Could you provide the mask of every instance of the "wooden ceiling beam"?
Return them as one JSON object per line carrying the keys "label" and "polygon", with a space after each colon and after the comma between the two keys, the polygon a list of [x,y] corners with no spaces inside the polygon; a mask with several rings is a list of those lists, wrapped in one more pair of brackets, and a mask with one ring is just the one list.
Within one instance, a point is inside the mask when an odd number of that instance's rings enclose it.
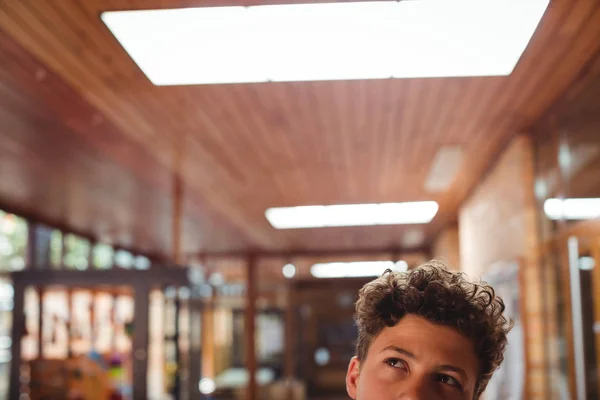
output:
{"label": "wooden ceiling beam", "polygon": [[432,252],[430,246],[420,246],[422,247],[408,248],[389,247],[377,248],[335,249],[311,250],[296,250],[284,251],[262,250],[256,249],[251,251],[229,252],[203,252],[196,255],[188,255],[188,259],[196,257],[200,260],[204,260],[226,258],[246,258],[250,253],[258,258],[288,258],[292,259],[298,257],[325,257],[338,256],[342,257],[359,256],[388,254],[392,257],[399,257],[404,254],[415,253],[425,254],[431,256]]}

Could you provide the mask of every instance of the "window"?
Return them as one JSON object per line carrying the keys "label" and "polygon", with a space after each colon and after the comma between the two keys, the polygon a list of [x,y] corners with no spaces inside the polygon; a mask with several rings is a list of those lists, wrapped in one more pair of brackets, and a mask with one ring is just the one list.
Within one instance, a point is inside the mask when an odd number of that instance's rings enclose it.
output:
{"label": "window", "polygon": [[13,271],[25,269],[26,252],[28,232],[28,228],[27,223],[24,219],[11,214],[0,211],[0,271]]}
{"label": "window", "polygon": [[101,269],[107,269],[112,267],[113,263],[114,255],[114,251],[112,246],[105,244],[100,243],[95,246],[93,252],[93,263],[94,267]]}
{"label": "window", "polygon": [[90,245],[89,241],[74,234],[67,234],[65,237],[65,245],[64,264],[67,268],[72,269],[84,270],[88,268],[89,257],[90,253]]}
{"label": "window", "polygon": [[54,230],[51,235],[50,242],[50,263],[52,267],[56,268],[60,268],[62,265],[63,241],[63,233],[59,230]]}

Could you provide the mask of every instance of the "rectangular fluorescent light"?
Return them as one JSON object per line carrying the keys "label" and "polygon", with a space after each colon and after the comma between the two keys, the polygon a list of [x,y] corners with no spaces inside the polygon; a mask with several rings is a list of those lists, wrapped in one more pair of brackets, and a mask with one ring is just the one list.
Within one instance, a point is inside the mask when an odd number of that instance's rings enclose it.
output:
{"label": "rectangular fluorescent light", "polygon": [[155,85],[181,85],[281,81],[306,81],[429,77],[502,76],[511,74],[535,31],[550,0],[409,0],[400,2],[388,1],[218,7],[104,12],[101,17],[106,25],[140,68]]}
{"label": "rectangular fluorescent light", "polygon": [[318,263],[311,266],[311,275],[316,278],[341,278],[364,277],[371,277],[380,276],[388,269],[403,272],[408,270],[408,264],[404,261],[395,262],[391,261],[362,261],[360,262],[350,262]]}
{"label": "rectangular fluorescent light", "polygon": [[544,201],[544,212],[549,219],[556,220],[584,220],[600,218],[600,198],[569,198],[565,199],[551,198]]}
{"label": "rectangular fluorescent light", "polygon": [[428,175],[425,182],[425,187],[427,191],[435,193],[448,190],[453,182],[458,172],[463,160],[463,151],[461,146],[444,146],[438,150],[430,168]]}
{"label": "rectangular fluorescent light", "polygon": [[419,202],[368,204],[317,206],[307,206],[276,208],[266,209],[265,216],[274,228],[281,229],[315,228],[334,227],[408,224],[422,224],[431,222],[437,213],[439,206],[435,201],[423,201]]}

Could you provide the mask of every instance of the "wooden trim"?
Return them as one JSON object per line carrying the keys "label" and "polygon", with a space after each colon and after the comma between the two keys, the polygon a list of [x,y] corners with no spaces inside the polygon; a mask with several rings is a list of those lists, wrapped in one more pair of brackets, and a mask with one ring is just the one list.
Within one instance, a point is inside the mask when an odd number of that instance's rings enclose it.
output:
{"label": "wooden trim", "polygon": [[304,250],[284,251],[254,250],[251,252],[246,251],[230,252],[207,252],[199,254],[198,258],[203,260],[225,258],[246,258],[251,254],[257,258],[282,258],[305,257],[348,256],[378,255],[385,254],[390,254],[390,259],[401,258],[406,255],[416,253],[423,253],[431,257],[431,246],[424,246],[410,249],[392,248],[364,248],[332,250]]}
{"label": "wooden trim", "polygon": [[186,270],[182,268],[152,268],[148,270],[123,270],[119,269],[107,270],[88,270],[84,271],[72,270],[50,270],[46,269],[37,271],[20,271],[10,274],[11,278],[15,284],[21,284],[25,286],[45,286],[55,284],[70,287],[90,287],[99,285],[134,286],[142,282],[148,283],[153,286],[186,286],[189,284]]}

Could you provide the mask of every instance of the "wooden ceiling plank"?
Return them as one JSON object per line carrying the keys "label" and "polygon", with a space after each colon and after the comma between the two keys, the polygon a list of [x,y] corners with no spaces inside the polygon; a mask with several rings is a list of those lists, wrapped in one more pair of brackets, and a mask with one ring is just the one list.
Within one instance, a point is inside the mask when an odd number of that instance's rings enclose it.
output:
{"label": "wooden ceiling plank", "polygon": [[[301,194],[311,190],[323,190],[323,187],[315,187],[310,177],[311,166],[318,162],[318,157],[313,156],[322,151],[322,143],[326,141],[329,134],[322,126],[317,126],[316,130],[311,129],[309,121],[313,118],[303,105],[308,104],[307,97],[301,87],[307,87],[301,83],[293,84],[279,84],[276,88],[276,92],[273,98],[276,102],[278,108],[283,111],[277,118],[281,120],[286,129],[276,130],[285,144],[286,153],[292,169],[299,183],[293,190],[295,192],[293,196],[285,196],[283,204],[292,206],[299,205],[297,199],[302,198]],[[282,182],[284,192],[290,188],[279,173],[277,178]],[[298,125],[296,121],[306,121],[306,125]],[[278,166],[274,164],[273,169],[278,170]]]}
{"label": "wooden ceiling plank", "polygon": [[[439,98],[441,87],[443,83],[441,79],[432,78],[423,80],[423,102],[429,105],[423,112],[422,117],[416,122],[415,129],[420,139],[416,141],[410,160],[411,170],[417,176],[421,185],[420,189],[425,192],[425,184],[430,166],[431,165],[423,160],[433,160],[435,153],[440,146],[448,143],[448,130],[442,139],[434,141],[433,139],[437,133],[434,131],[435,123],[435,119],[438,118],[438,112],[443,108]],[[428,193],[423,195],[428,197],[423,200],[431,199],[431,194]],[[451,103],[446,106],[451,108]]]}
{"label": "wooden ceiling plank", "polygon": [[[216,113],[214,105],[212,108],[212,116],[202,109],[198,111],[201,115],[203,124],[208,126],[208,129],[202,131],[201,134],[210,135],[212,141],[217,142],[219,146],[226,155],[216,158],[222,162],[228,162],[233,164],[232,168],[239,172],[241,178],[239,183],[247,186],[249,177],[247,173],[249,167],[259,164],[258,160],[262,155],[256,140],[253,140],[252,135],[249,131],[250,118],[240,118],[240,110],[234,96],[236,96],[234,85],[227,87],[227,96],[220,95],[218,91],[214,91],[209,87],[207,91],[211,98],[210,102],[202,96],[205,104],[216,103],[221,111]],[[238,148],[243,148],[243,151],[239,151]],[[235,142],[235,147],[231,145]],[[238,145],[241,142],[243,146]]]}
{"label": "wooden ceiling plank", "polygon": [[[395,157],[393,151],[388,155],[388,161],[392,166],[389,170],[395,170],[394,166],[400,164],[403,172],[405,174],[411,171],[410,158],[410,144],[413,140],[414,130],[413,131],[414,120],[418,113],[418,109],[419,103],[415,100],[418,96],[418,80],[414,79],[406,79],[403,83],[404,88],[403,106],[399,116],[400,120],[397,128],[395,134],[396,139],[395,144],[390,150],[396,149],[399,154],[404,154],[402,159]],[[386,192],[389,193],[389,188]]]}
{"label": "wooden ceiling plank", "polygon": [[[370,89],[365,99],[365,125],[361,128],[363,137],[370,145],[364,161],[365,169],[368,172],[366,177],[367,181],[366,189],[369,194],[369,202],[372,198],[381,196],[377,178],[380,174],[382,165],[380,157],[383,150],[384,143],[387,138],[385,129],[386,119],[385,115],[391,113],[389,102],[389,93],[391,86],[387,80],[377,80],[366,88]],[[373,98],[377,98],[379,102],[372,101]]]}
{"label": "wooden ceiling plank", "polygon": [[[359,130],[357,133],[359,137],[356,147],[362,149],[358,154],[357,160],[360,165],[364,165],[365,182],[366,182],[365,188],[361,191],[366,201],[371,202],[382,194],[378,192],[376,179],[372,179],[378,175],[381,165],[379,159],[379,155],[381,151],[381,142],[385,135],[382,129],[384,119],[383,114],[387,111],[385,101],[385,87],[390,85],[386,80],[377,80],[372,82],[367,81],[363,81],[365,93],[362,105],[362,124],[356,124]],[[359,114],[361,106],[355,111]]]}
{"label": "wooden ceiling plank", "polygon": [[[355,203],[360,202],[361,194],[358,189],[356,174],[363,174],[364,170],[355,171],[353,167],[358,164],[352,153],[352,132],[355,128],[353,119],[352,104],[351,99],[359,99],[364,98],[364,92],[361,85],[355,85],[351,84],[361,82],[339,82],[338,98],[337,101],[341,107],[337,108],[337,117],[340,122],[340,128],[336,133],[337,140],[339,144],[340,152],[343,158],[341,162],[344,167],[343,181],[345,189],[344,191],[348,193],[349,203]],[[348,90],[352,88],[358,88],[354,94]],[[342,203],[336,199],[335,203]]]}
{"label": "wooden ceiling plank", "polygon": [[388,89],[387,103],[388,111],[385,115],[385,134],[382,145],[381,154],[378,155],[380,165],[380,169],[377,176],[371,177],[377,184],[377,192],[385,194],[389,190],[390,180],[407,171],[406,167],[399,169],[393,167],[393,160],[403,160],[406,154],[404,149],[399,144],[399,133],[400,119],[404,115],[406,106],[408,100],[404,89],[408,86],[405,81],[393,81],[386,85]]}
{"label": "wooden ceiling plank", "polygon": [[[311,173],[319,169],[323,171],[325,180],[320,186],[314,187],[317,182],[312,182],[313,187],[308,189],[315,191],[315,199],[312,203],[321,204],[325,204],[327,196],[331,193],[340,193],[342,190],[341,184],[342,180],[342,176],[337,159],[339,152],[339,145],[336,140],[333,132],[336,128],[337,124],[337,116],[333,114],[330,105],[334,94],[332,85],[328,86],[326,91],[323,82],[306,82],[305,86],[305,96],[307,107],[307,113],[303,115],[302,120],[310,121],[310,126],[305,129],[312,131],[313,143],[319,143],[320,149],[320,162],[311,166],[308,160],[301,160],[303,168],[310,169]],[[307,173],[304,185],[311,185],[310,174]],[[296,199],[302,198],[304,196],[297,194]]]}

